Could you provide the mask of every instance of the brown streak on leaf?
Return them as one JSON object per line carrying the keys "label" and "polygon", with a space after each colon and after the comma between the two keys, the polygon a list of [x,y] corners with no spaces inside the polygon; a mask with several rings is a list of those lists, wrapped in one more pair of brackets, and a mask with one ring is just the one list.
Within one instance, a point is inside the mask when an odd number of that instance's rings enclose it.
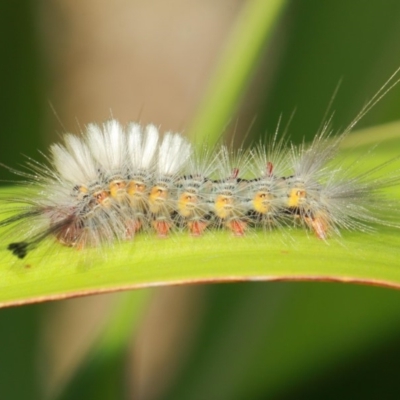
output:
{"label": "brown streak on leaf", "polygon": [[48,295],[34,297],[23,300],[13,300],[0,302],[0,308],[25,305],[50,301],[61,300],[92,295],[131,290],[143,289],[155,287],[201,284],[229,283],[242,282],[316,282],[339,283],[345,283],[367,285],[395,289],[400,289],[400,284],[371,279],[365,279],[349,277],[308,276],[303,276],[282,277],[276,276],[255,276],[251,277],[235,276],[213,279],[199,279],[187,280],[189,279],[182,280],[125,285],[112,288],[105,288],[101,289],[76,291],[69,293],[63,293]]}

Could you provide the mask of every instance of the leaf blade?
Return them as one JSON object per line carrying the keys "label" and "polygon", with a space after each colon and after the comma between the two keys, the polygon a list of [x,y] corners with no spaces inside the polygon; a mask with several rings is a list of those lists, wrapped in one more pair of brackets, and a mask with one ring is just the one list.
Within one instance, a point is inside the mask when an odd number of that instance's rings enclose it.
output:
{"label": "leaf blade", "polygon": [[[3,232],[2,236],[4,243],[0,252],[0,307],[73,297],[91,294],[158,286],[214,282],[303,280],[312,281],[332,281],[358,283],[400,288],[400,269],[398,265],[398,249],[400,245],[400,238],[397,229],[383,226],[373,233],[357,232],[345,232],[340,240],[321,241],[300,229],[278,231],[250,233],[246,238],[234,238],[227,232],[211,232],[200,238],[193,238],[184,233],[174,235],[164,241],[151,236],[138,235],[133,242],[119,243],[108,249],[87,249],[81,252],[71,248],[66,248],[57,243],[49,243],[42,248],[36,249],[24,260],[18,260],[6,251],[7,235]],[[391,140],[371,153],[365,166],[366,170],[395,156],[400,139],[392,139],[393,126],[388,129],[384,126],[371,131],[383,141],[386,131]],[[391,196],[400,198],[400,188],[391,188]],[[349,152],[349,158],[358,156],[358,148]],[[7,196],[7,192],[3,191],[2,196]],[[17,189],[11,189],[14,195]]]}

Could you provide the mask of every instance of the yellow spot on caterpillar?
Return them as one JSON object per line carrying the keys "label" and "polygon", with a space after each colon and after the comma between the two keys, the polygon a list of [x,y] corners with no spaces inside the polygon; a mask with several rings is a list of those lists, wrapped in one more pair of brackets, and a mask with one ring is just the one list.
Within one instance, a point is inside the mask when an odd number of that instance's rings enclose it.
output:
{"label": "yellow spot on caterpillar", "polygon": [[146,186],[143,182],[139,181],[131,181],[128,186],[128,194],[131,196],[139,195],[144,193],[146,189]]}
{"label": "yellow spot on caterpillar", "polygon": [[109,206],[110,201],[108,192],[103,190],[104,191],[99,191],[94,193],[93,195],[99,205]]}
{"label": "yellow spot on caterpillar", "polygon": [[216,215],[221,218],[224,219],[228,218],[231,214],[233,209],[233,200],[232,196],[224,195],[218,195],[215,201],[215,207]]}
{"label": "yellow spot on caterpillar", "polygon": [[188,217],[192,215],[197,202],[197,196],[194,194],[187,192],[185,192],[179,197],[178,204],[179,213],[184,217]]}
{"label": "yellow spot on caterpillar", "polygon": [[290,191],[290,192],[287,205],[290,207],[298,207],[301,205],[302,201],[302,200],[306,198],[306,192],[304,189],[294,188]]}
{"label": "yellow spot on caterpillar", "polygon": [[272,198],[272,197],[269,193],[265,192],[257,192],[253,198],[253,206],[256,211],[262,214],[266,214],[270,209],[269,202]]}
{"label": "yellow spot on caterpillar", "polygon": [[111,197],[116,198],[121,197],[125,192],[126,186],[126,182],[122,180],[113,180],[115,181],[111,181],[109,185]]}
{"label": "yellow spot on caterpillar", "polygon": [[153,213],[157,213],[161,210],[164,205],[166,200],[168,197],[168,192],[167,188],[160,186],[155,186],[151,189],[149,197],[150,211]]}
{"label": "yellow spot on caterpillar", "polygon": [[88,188],[84,185],[79,186],[79,189],[78,189],[80,193],[87,194],[88,192]]}

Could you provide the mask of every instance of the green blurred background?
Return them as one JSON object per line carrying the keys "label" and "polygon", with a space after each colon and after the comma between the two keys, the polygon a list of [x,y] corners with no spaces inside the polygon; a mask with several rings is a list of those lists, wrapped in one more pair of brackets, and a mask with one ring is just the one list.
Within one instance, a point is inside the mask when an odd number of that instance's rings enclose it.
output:
{"label": "green blurred background", "polygon": [[[109,298],[114,305],[115,296],[84,303],[76,300],[0,310],[0,397],[6,399],[78,398],[192,399],[389,399],[398,397],[400,365],[400,293],[388,289],[317,283],[247,283],[163,289],[152,292],[153,301],[146,305],[151,323],[143,323],[132,336],[128,346],[107,368],[82,361],[90,345],[84,346],[74,365],[82,365],[58,381],[51,372],[61,362],[54,345],[69,353],[69,344],[89,330],[94,338],[101,327],[84,328],[87,318],[73,319],[84,304],[89,313],[108,314],[104,311]],[[38,150],[44,151],[65,130],[78,133],[83,125],[92,121],[101,122],[112,115],[124,122],[130,119],[160,123],[167,129],[184,129],[193,118],[231,28],[247,2],[225,0],[220,2],[172,1],[94,2],[72,5],[66,1],[4,1],[0,2],[0,49],[1,133],[0,162],[15,168],[24,163],[24,155],[41,160]],[[350,1],[289,1],[263,51],[238,108],[229,118],[227,132],[240,135],[255,121],[250,132],[253,138],[274,131],[280,115],[285,121],[296,111],[288,133],[293,141],[311,138],[318,128],[337,84],[342,78],[342,84],[333,104],[335,128],[345,127],[400,64],[400,3],[394,0]],[[395,88],[358,125],[370,126],[400,119],[400,88]],[[1,180],[16,179],[4,167],[1,172]],[[52,324],[64,326],[63,334],[58,337]],[[180,314],[175,302],[188,307]],[[107,379],[113,370],[118,372],[116,379]],[[62,325],[55,315],[68,321]]]}

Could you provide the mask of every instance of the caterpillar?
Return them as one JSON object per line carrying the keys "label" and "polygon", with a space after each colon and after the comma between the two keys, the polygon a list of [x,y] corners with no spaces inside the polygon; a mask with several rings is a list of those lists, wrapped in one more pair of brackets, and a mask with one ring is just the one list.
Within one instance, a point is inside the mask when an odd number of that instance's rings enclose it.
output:
{"label": "caterpillar", "polygon": [[[196,149],[182,134],[167,132],[161,139],[158,127],[151,124],[143,126],[133,122],[124,127],[115,118],[100,125],[90,123],[80,137],[66,133],[61,144],[51,145],[47,165],[28,160],[28,172],[14,171],[29,182],[26,195],[8,199],[13,205],[11,215],[0,221],[0,226],[9,226],[17,232],[21,232],[21,240],[9,243],[7,248],[17,257],[22,259],[49,237],[62,245],[81,249],[111,245],[117,241],[133,241],[136,235],[149,234],[164,238],[172,231],[184,231],[193,236],[202,236],[207,230],[226,229],[234,236],[245,236],[251,229],[268,231],[298,226],[314,233],[317,238],[326,241],[331,237],[340,235],[343,230],[370,230],[372,223],[400,227],[395,218],[398,213],[398,202],[385,196],[384,189],[400,183],[399,171],[376,177],[394,159],[363,173],[357,173],[354,167],[335,162],[342,141],[358,122],[398,81],[393,82],[396,71],[347,127],[338,136],[334,136],[330,121],[326,122],[310,144],[292,145],[286,136],[278,140],[278,132],[266,143],[261,143],[250,149],[234,150],[223,143],[210,150],[204,145]],[[394,218],[386,218],[384,214],[390,214]]]}

